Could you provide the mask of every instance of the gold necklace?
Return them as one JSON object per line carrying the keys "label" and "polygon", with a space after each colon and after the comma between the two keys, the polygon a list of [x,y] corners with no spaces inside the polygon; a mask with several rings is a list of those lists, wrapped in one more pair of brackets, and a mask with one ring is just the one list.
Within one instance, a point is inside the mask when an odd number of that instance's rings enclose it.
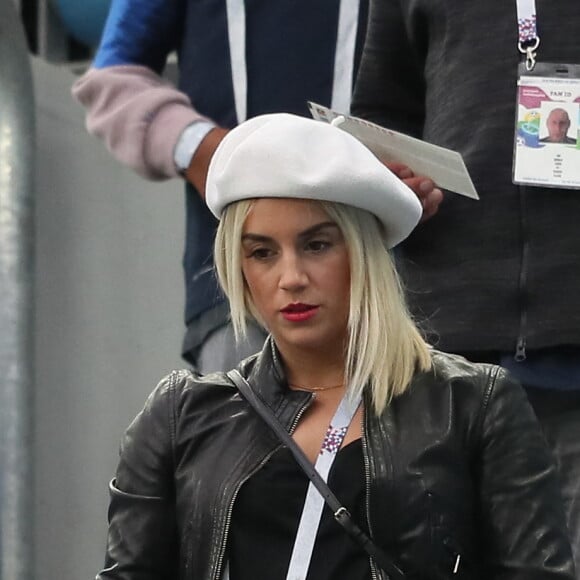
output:
{"label": "gold necklace", "polygon": [[344,386],[344,382],[336,385],[324,386],[314,387],[302,385],[291,383],[290,382],[288,386],[303,390],[315,392],[313,391],[323,391],[340,388]]}

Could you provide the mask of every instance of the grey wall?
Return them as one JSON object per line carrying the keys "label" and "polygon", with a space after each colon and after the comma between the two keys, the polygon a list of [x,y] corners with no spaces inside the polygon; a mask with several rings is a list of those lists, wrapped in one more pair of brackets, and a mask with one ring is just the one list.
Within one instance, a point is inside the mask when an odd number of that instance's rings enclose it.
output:
{"label": "grey wall", "polygon": [[75,78],[66,70],[35,60],[33,66],[37,104],[38,145],[36,193],[36,238],[35,359],[36,371],[34,421],[35,427],[35,508],[36,576],[40,579],[78,580],[93,578],[103,560],[106,527],[107,485],[116,464],[120,436],[160,377],[171,369],[182,366],[179,355],[182,326],[182,279],[180,263],[183,238],[183,197],[181,183],[148,183],[113,161],[99,141],[86,135],[82,110],[71,100],[69,88]]}

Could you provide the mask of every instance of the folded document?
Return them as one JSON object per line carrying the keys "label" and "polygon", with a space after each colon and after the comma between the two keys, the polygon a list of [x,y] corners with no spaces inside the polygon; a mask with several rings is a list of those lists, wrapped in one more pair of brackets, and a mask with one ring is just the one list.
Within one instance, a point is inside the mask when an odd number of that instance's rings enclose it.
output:
{"label": "folded document", "polygon": [[475,199],[479,198],[461,155],[457,152],[438,146],[380,126],[356,117],[341,114],[314,103],[308,103],[313,118],[333,124],[353,135],[363,143],[381,160],[387,162],[397,162],[405,164],[417,175],[424,175],[433,180],[438,187]]}

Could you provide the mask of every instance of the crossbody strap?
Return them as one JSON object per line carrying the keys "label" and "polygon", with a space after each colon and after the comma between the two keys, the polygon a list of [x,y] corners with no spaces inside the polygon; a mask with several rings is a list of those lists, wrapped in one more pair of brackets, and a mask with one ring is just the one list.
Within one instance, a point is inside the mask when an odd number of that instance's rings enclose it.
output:
{"label": "crossbody strap", "polygon": [[268,407],[254,391],[247,382],[237,370],[231,370],[227,375],[247,401],[272,430],[278,438],[292,453],[298,464],[321,495],[331,510],[335,519],[352,539],[388,574],[390,580],[405,580],[404,574],[391,560],[354,521],[348,511],[337,498],[300,448]]}

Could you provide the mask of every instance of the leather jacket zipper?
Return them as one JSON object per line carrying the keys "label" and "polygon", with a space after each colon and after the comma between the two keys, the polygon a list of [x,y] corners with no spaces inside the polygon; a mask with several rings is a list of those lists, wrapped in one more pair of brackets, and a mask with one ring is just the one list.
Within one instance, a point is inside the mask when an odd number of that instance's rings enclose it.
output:
{"label": "leather jacket zipper", "polygon": [[213,576],[213,580],[218,580],[221,576],[226,545],[227,545],[227,539],[232,517],[234,503],[239,491],[244,483],[264,466],[269,460],[275,452],[283,446],[279,445],[265,456],[263,460],[243,478],[238,483],[235,489],[228,507],[222,540],[220,546],[218,560],[214,575]]}
{"label": "leather jacket zipper", "polygon": [[[213,575],[211,580],[219,580],[221,576],[222,572],[225,552],[234,504],[238,494],[243,484],[263,467],[273,455],[277,451],[283,446],[279,444],[271,451],[247,474],[240,480],[236,486],[231,499],[229,503],[219,551],[218,561]],[[300,407],[291,425],[290,434],[294,431],[301,417],[313,401],[315,394],[312,394],[309,400]]]}
{"label": "leather jacket zipper", "polygon": [[[361,435],[362,441],[363,456],[365,475],[365,508],[369,535],[372,539],[371,521],[370,516],[370,480],[371,482],[370,465],[368,447],[366,436],[366,430],[367,416],[366,405],[363,405],[363,426]],[[382,576],[378,571],[373,560],[369,557],[372,580],[379,580]]]}

